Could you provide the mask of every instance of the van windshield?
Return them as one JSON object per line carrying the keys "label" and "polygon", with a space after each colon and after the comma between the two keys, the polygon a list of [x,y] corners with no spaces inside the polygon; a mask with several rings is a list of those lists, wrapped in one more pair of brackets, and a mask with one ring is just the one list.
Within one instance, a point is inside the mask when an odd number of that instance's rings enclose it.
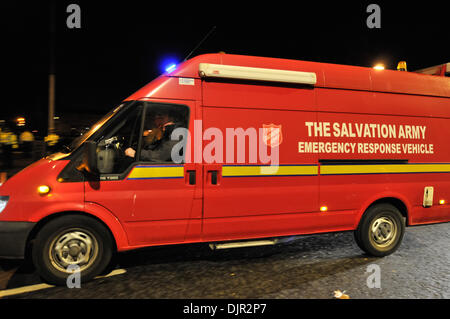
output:
{"label": "van windshield", "polygon": [[90,129],[83,134],[76,138],[68,145],[63,146],[61,150],[60,151],[64,153],[68,153],[72,152],[76,149],[95,133],[101,127],[108,121],[120,110],[126,105],[130,103],[131,102],[126,102],[121,104],[105,115],[98,121],[94,124],[92,125]]}

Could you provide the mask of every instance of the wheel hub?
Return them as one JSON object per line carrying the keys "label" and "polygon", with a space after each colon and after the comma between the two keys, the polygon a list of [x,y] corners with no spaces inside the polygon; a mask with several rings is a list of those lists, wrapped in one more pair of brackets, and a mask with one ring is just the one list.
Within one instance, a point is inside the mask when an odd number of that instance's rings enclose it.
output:
{"label": "wheel hub", "polygon": [[395,223],[388,217],[380,217],[373,222],[371,228],[371,237],[377,246],[388,246],[396,236],[397,230]]}
{"label": "wheel hub", "polygon": [[50,248],[50,258],[53,266],[62,271],[67,272],[70,265],[75,265],[80,266],[81,270],[86,268],[92,264],[96,257],[98,249],[97,243],[94,237],[88,231],[72,230],[63,233],[54,240]]}

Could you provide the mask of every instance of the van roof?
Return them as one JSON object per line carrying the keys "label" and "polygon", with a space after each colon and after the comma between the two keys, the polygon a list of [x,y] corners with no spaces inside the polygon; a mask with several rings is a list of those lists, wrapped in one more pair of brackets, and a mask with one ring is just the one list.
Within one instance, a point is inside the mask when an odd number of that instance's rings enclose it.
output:
{"label": "van roof", "polygon": [[424,95],[446,97],[450,97],[450,78],[441,76],[426,75],[412,72],[408,72],[393,70],[377,70],[373,68],[296,60],[227,54],[223,53],[215,53],[213,54],[205,54],[197,56],[180,64],[176,69],[166,76],[172,77],[195,78],[200,78],[199,71],[199,63],[206,63],[261,68],[308,72],[314,72],[317,78],[316,87],[343,89],[380,92]]}

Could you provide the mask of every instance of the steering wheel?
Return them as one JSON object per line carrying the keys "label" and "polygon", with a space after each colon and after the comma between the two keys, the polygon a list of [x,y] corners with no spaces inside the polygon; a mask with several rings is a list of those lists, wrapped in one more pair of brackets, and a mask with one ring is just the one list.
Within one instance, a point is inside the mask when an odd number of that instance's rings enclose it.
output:
{"label": "steering wheel", "polygon": [[125,137],[121,136],[116,136],[115,139],[115,141],[112,148],[116,151],[117,159],[118,160],[122,160],[125,156],[126,158],[125,151],[128,147],[127,145],[126,147],[126,141]]}

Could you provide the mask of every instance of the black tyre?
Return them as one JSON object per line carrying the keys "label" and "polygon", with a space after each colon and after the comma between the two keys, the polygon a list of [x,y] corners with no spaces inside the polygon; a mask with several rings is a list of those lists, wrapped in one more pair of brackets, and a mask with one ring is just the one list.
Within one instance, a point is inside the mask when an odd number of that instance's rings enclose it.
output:
{"label": "black tyre", "polygon": [[393,253],[400,246],[405,230],[405,219],[397,208],[389,204],[378,204],[369,208],[362,217],[358,227],[354,233],[355,240],[359,247],[369,255],[377,257],[382,257]]}
{"label": "black tyre", "polygon": [[113,254],[113,241],[109,232],[104,225],[93,218],[88,216],[76,215],[66,215],[52,220],[43,226],[36,236],[32,251],[32,256],[33,262],[39,274],[46,282],[57,285],[66,285],[68,276],[73,274],[73,268],[77,269],[80,273],[80,278],[81,282],[85,282],[100,274],[108,265]]}

